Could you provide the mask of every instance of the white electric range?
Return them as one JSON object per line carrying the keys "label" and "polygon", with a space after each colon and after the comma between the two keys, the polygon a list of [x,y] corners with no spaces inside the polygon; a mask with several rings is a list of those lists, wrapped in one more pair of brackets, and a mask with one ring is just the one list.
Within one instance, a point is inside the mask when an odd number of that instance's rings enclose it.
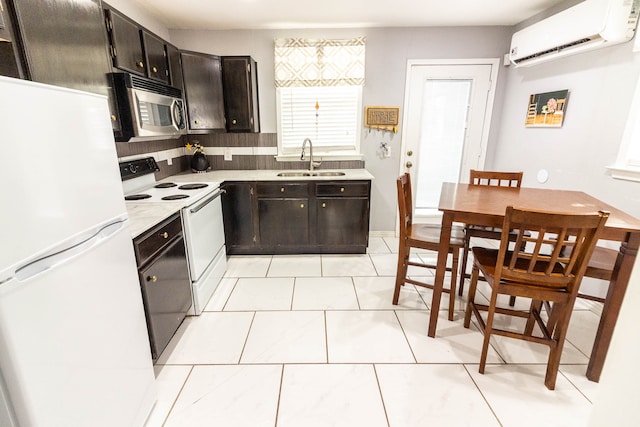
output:
{"label": "white electric range", "polygon": [[141,203],[171,203],[180,209],[193,296],[192,314],[200,315],[213,294],[226,270],[226,255],[221,201],[220,197],[223,192],[219,182],[187,182],[175,183],[168,179],[156,181],[154,174],[159,168],[152,157],[119,163],[120,167],[126,204]]}

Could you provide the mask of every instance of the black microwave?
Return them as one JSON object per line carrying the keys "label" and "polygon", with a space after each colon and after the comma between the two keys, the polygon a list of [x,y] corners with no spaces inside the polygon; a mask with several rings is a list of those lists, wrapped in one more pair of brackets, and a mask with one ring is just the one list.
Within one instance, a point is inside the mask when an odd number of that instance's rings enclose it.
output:
{"label": "black microwave", "polygon": [[128,141],[132,142],[145,140],[177,138],[186,133],[185,109],[181,91],[179,89],[127,73],[111,73],[110,77],[113,87],[117,108],[121,123],[121,131],[115,133],[115,141]]}

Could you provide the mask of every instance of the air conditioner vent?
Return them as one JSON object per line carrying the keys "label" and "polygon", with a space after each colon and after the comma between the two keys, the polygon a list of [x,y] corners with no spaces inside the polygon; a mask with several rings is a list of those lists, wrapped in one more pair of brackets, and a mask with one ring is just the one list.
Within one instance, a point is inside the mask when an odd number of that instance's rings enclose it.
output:
{"label": "air conditioner vent", "polygon": [[521,62],[528,61],[532,59],[559,52],[565,49],[575,46],[584,44],[596,39],[599,39],[599,37],[590,37],[592,38],[587,37],[576,41],[559,46],[524,57],[514,60],[515,63],[518,64]]}

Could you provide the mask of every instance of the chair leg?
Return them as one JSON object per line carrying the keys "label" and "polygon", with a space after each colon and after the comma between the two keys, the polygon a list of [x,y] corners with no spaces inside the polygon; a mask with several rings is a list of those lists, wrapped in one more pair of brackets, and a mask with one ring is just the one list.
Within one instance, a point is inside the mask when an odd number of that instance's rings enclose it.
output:
{"label": "chair leg", "polygon": [[532,300],[529,312],[530,313],[524,330],[524,334],[530,336],[532,335],[533,331],[536,321],[533,313],[536,312],[540,313],[542,305],[542,301],[538,300]]}
{"label": "chair leg", "polygon": [[397,272],[394,293],[392,302],[395,306],[398,304],[400,289],[404,285],[407,271],[408,269],[408,262],[410,250],[406,245],[401,242],[399,248],[397,268]]}
{"label": "chair leg", "polygon": [[464,240],[464,244],[461,264],[460,269],[460,282],[458,288],[458,295],[461,296],[463,295],[464,285],[465,278],[468,258],[468,254],[470,249],[470,236],[465,235]]}
{"label": "chair leg", "polygon": [[553,336],[555,343],[550,350],[545,379],[545,386],[550,390],[554,390],[556,382],[560,361],[565,340],[571,313],[566,304],[563,304],[563,308],[564,313],[560,316],[554,330]]}
{"label": "chair leg", "polygon": [[451,279],[450,286],[449,301],[449,305],[448,320],[453,322],[453,318],[455,307],[456,289],[457,279],[457,275],[459,260],[459,249],[453,247],[452,258]]}
{"label": "chair leg", "polygon": [[477,283],[479,274],[479,269],[474,265],[471,276],[467,305],[465,313],[464,324],[464,328],[469,328],[471,316],[475,299],[475,296],[477,287]]}
{"label": "chair leg", "polygon": [[492,327],[493,320],[497,301],[497,292],[492,289],[492,292],[488,312],[484,333],[484,337],[482,350],[479,369],[479,373],[484,374],[485,369],[488,350]]}

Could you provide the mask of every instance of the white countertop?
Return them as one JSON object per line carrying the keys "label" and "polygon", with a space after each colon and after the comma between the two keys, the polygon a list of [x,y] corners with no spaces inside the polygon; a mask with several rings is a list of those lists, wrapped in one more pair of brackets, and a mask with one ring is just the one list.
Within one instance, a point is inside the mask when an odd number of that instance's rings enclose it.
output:
{"label": "white countertop", "polygon": [[[203,173],[196,173],[186,172],[168,177],[161,181],[190,182],[216,182],[221,183],[227,181],[305,181],[309,180],[320,181],[345,180],[373,180],[373,176],[365,169],[343,169],[345,176],[313,176],[279,177],[278,174],[284,172],[309,172],[301,170],[222,170]],[[180,210],[187,202],[183,200],[155,203],[149,202],[126,202],[132,238],[136,237]],[[321,169],[315,172],[331,172],[334,171]]]}
{"label": "white countertop", "polygon": [[313,172],[321,173],[326,172],[342,172],[346,174],[342,176],[295,176],[279,177],[278,173],[297,172],[309,172],[306,170],[221,170],[211,171],[204,173],[196,173],[186,172],[169,177],[165,180],[180,182],[213,182],[236,181],[305,181],[309,180],[320,181],[343,180],[372,180],[375,178],[365,169],[344,169],[338,170],[324,169],[320,169]]}

